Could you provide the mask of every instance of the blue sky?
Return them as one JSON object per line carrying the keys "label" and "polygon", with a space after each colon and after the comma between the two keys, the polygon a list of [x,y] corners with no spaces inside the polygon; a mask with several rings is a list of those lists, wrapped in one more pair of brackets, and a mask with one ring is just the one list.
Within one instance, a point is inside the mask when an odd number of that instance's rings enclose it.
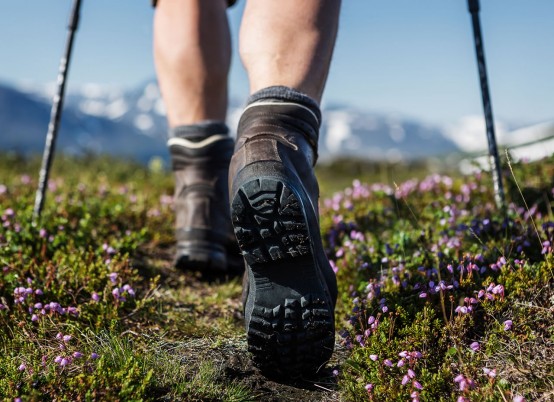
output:
{"label": "blue sky", "polygon": [[[482,114],[470,19],[465,0],[343,0],[340,31],[332,67],[323,103],[346,103],[362,109],[400,113],[432,123],[450,123],[466,115]],[[481,19],[495,116],[502,120],[531,123],[554,119],[554,23],[554,0],[481,0]],[[154,76],[152,57],[152,11],[147,0],[83,0],[82,21],[76,40],[69,80],[70,87],[90,82],[127,87],[131,88]],[[65,42],[67,22],[72,1],[3,0],[0,16],[0,81],[16,84],[20,82],[40,84],[54,81]],[[230,79],[231,94],[242,99],[247,91],[246,76],[235,52]],[[240,1],[229,13],[235,50],[244,0]]]}

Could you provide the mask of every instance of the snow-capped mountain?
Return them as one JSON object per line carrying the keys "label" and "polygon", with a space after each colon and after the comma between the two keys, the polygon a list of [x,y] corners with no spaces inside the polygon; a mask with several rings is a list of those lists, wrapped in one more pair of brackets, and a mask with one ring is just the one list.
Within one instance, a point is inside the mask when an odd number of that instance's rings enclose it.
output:
{"label": "snow-capped mountain", "polygon": [[[331,106],[324,111],[324,118],[321,129],[320,148],[319,152],[322,158],[341,156],[355,156],[383,160],[415,159],[446,152],[452,152],[458,149],[454,142],[444,136],[442,132],[437,128],[396,116],[389,116],[366,112],[343,106]],[[126,92],[91,85],[83,87],[79,92],[74,92],[68,98],[68,104],[84,113],[119,121],[133,126],[144,134],[153,138],[165,138],[167,127],[164,107],[157,84],[152,80],[137,88]],[[228,124],[232,129],[236,127],[243,103],[231,98],[228,116]]]}
{"label": "snow-capped mountain", "polygon": [[[87,152],[100,153],[129,157],[145,162],[155,155],[164,155],[166,151],[164,142],[146,135],[134,125],[125,121],[119,116],[113,115],[115,107],[109,108],[106,113],[91,113],[78,107],[72,100],[75,95],[71,94],[66,100],[57,142],[57,149],[70,154],[78,154]],[[48,92],[40,91],[31,94],[28,90],[20,90],[4,85],[0,85],[0,149],[14,151],[26,154],[42,152],[50,116],[51,102]],[[76,96],[84,102],[85,96]]]}
{"label": "snow-capped mountain", "polygon": [[322,157],[351,156],[380,160],[386,160],[393,161],[418,159],[458,151],[456,144],[451,140],[445,137],[440,128],[393,114],[388,115],[368,112],[346,107],[332,107],[325,110],[321,133],[320,150]]}
{"label": "snow-capped mountain", "polygon": [[[128,156],[144,162],[155,156],[160,156],[167,160],[167,151],[165,145],[167,126],[164,107],[156,81],[151,80],[131,90],[88,84],[67,93],[57,146],[59,150],[70,153],[92,152]],[[442,128],[397,115],[367,112],[351,106],[334,106],[325,107],[320,135],[320,159],[349,156],[392,161],[417,159],[461,151],[469,152],[486,149],[486,141],[483,118],[469,117],[457,124]],[[51,100],[55,87],[51,85],[41,88],[27,86],[15,88],[0,84],[0,149],[29,153],[42,151],[50,113]],[[228,123],[231,128],[236,128],[243,105],[241,101],[231,100],[228,115]],[[510,140],[509,127],[496,124],[500,139]]]}

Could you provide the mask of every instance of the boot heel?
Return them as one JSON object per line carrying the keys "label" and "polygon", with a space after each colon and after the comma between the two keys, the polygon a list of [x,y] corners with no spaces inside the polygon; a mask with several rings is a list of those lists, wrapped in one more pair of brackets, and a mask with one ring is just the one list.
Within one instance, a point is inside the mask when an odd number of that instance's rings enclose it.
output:
{"label": "boot heel", "polygon": [[239,190],[232,203],[232,220],[235,224],[235,233],[245,261],[251,266],[277,261],[312,255],[308,231],[300,202],[294,193],[283,182],[273,179],[256,179],[247,183]]}

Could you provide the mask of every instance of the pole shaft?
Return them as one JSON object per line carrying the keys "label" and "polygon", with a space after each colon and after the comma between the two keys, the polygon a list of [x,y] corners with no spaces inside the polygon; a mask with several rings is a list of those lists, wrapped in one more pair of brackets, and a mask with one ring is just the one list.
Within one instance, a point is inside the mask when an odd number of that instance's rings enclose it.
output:
{"label": "pole shaft", "polygon": [[40,218],[44,203],[49,176],[51,166],[55,149],[55,143],[57,136],[64,101],[66,78],[68,73],[69,63],[71,56],[75,33],[78,27],[80,10],[81,0],[75,0],[73,6],[70,21],[68,27],[68,33],[65,51],[60,63],[57,80],[57,91],[53,99],[48,129],[43,156],[42,162],[39,174],[39,182],[34,205],[33,217],[35,221]]}
{"label": "pole shaft", "polygon": [[493,177],[493,181],[496,205],[504,211],[506,207],[505,197],[502,179],[501,169],[498,152],[495,132],[494,123],[486,66],[482,36],[479,15],[479,4],[478,0],[468,0],[468,7],[471,14],[477,61],[485,119],[491,169]]}

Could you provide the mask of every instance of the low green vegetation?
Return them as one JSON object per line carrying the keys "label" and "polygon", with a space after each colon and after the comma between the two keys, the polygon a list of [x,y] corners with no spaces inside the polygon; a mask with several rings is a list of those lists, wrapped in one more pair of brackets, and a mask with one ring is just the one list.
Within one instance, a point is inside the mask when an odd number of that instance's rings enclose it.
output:
{"label": "low green vegetation", "polygon": [[[250,401],[259,400],[488,401],[549,400],[554,397],[554,256],[552,250],[554,227],[552,212],[554,160],[512,166],[515,177],[506,169],[509,208],[505,216],[495,208],[491,183],[486,174],[463,177],[423,174],[425,170],[411,167],[376,167],[374,172],[345,163],[320,170],[324,197],[321,201],[322,229],[326,250],[338,277],[337,353],[323,376],[292,387],[263,379],[249,363],[242,326],[241,277],[207,278],[174,270],[171,263],[173,236],[172,178],[167,172],[109,158],[89,157],[79,159],[57,158],[41,223],[31,224],[38,162],[4,154],[0,160],[0,398],[7,400],[122,400]],[[352,169],[359,172],[342,182]]]}

